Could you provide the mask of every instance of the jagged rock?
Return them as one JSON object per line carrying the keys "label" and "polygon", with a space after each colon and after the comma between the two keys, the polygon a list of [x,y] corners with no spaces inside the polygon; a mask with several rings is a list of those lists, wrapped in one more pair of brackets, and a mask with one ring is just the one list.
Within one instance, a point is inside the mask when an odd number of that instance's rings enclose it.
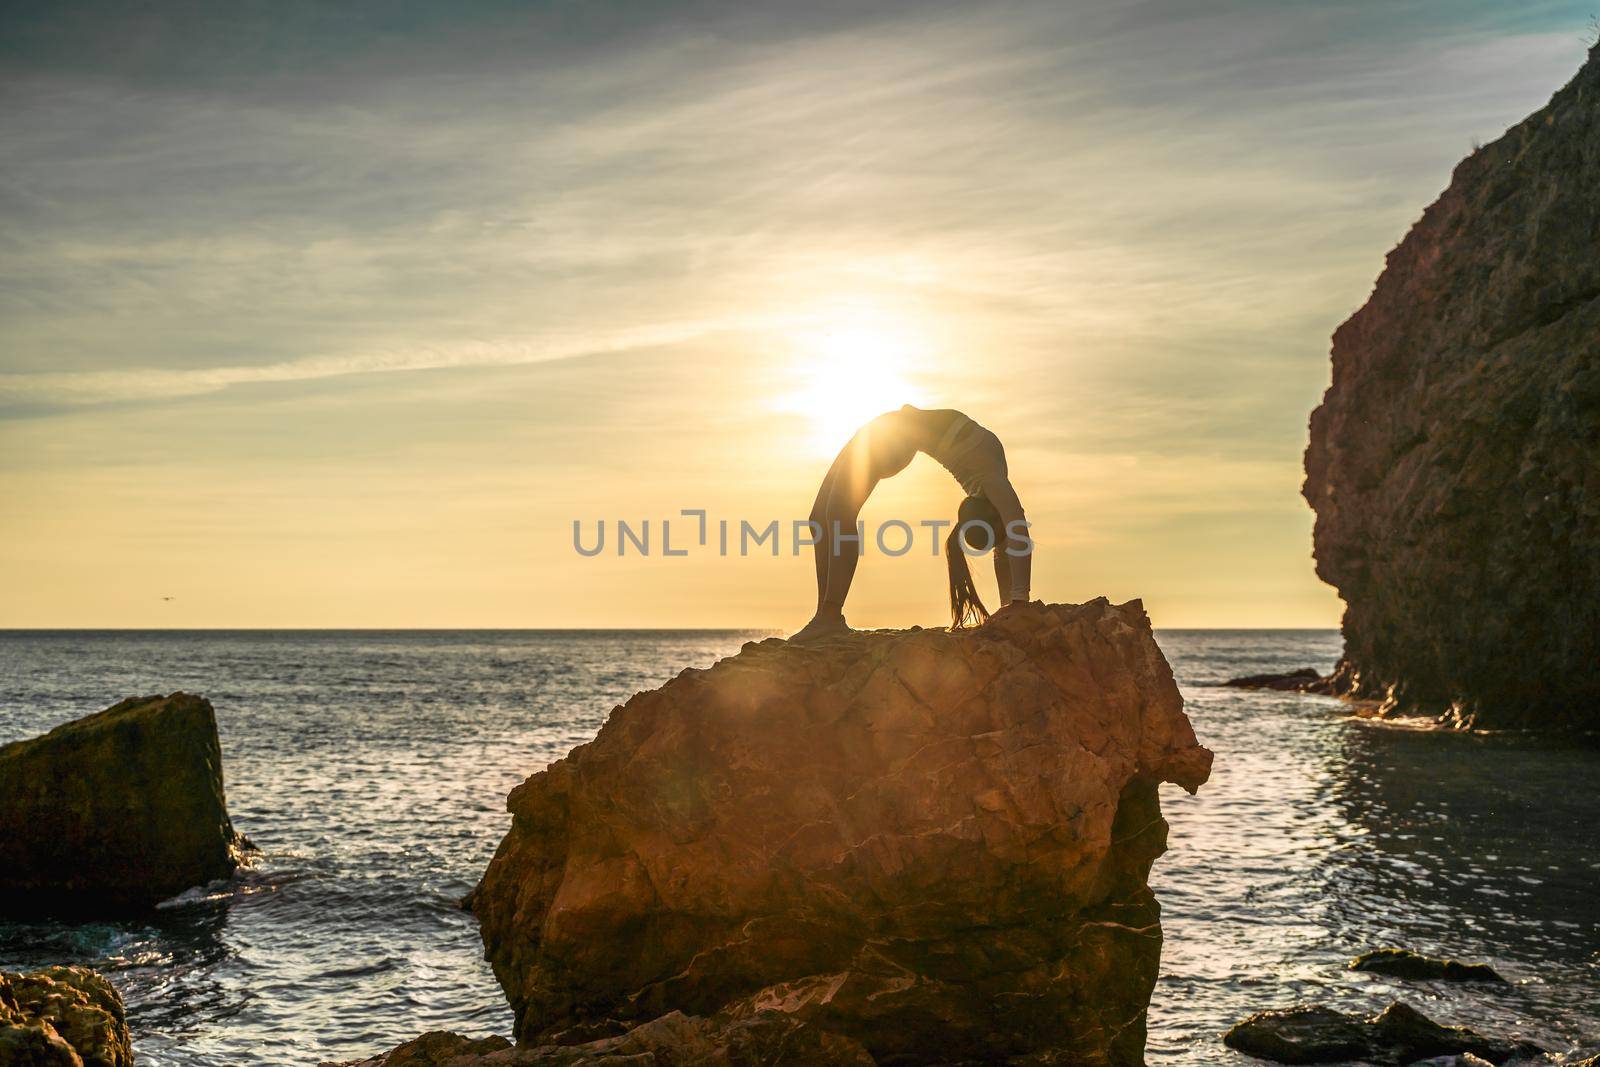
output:
{"label": "jagged rock", "polygon": [[1505,979],[1489,965],[1429,957],[1404,949],[1387,948],[1368,952],[1351,961],[1349,969],[1411,979],[1504,983]]}
{"label": "jagged rock", "polygon": [[1568,729],[1600,727],[1600,253],[1600,50],[1597,46],[1580,72],[1546,106],[1458,164],[1449,187],[1391,253],[1369,301],[1333,335],[1333,382],[1311,420],[1304,495],[1316,512],[1315,547],[1318,574],[1344,597],[1345,655],[1334,677],[1341,691],[1384,701],[1384,713],[1429,713],[1455,725]]}
{"label": "jagged rock", "polygon": [[229,876],[250,844],[233,831],[224,802],[220,751],[213,709],[205,699],[179,692],[171,695],[128,699],[104,711],[65,724],[39,737],[0,746],[0,906],[12,914],[51,912],[111,914],[147,908],[190,887]]}
{"label": "jagged rock", "polygon": [[1142,1063],[1146,1010],[1160,954],[1159,908],[1145,878],[1167,839],[1156,790],[1164,780],[1195,791],[1208,777],[1212,754],[1198,744],[1139,602],[1114,607],[1102,599],[1083,605],[1020,605],[974,631],[867,632],[800,646],[770,639],[706,670],[691,670],[616,709],[595,739],[517,787],[507,801],[515,822],[469,902],[479,917],[487,955],[510,1000],[523,1046],[583,1041],[674,1013],[706,1018],[747,1006],[859,1044],[874,1057],[897,1062],[997,1061],[1037,1053],[1084,1065]]}
{"label": "jagged rock", "polygon": [[1498,1066],[1518,1057],[1538,1055],[1542,1050],[1533,1045],[1485,1037],[1468,1028],[1443,1026],[1398,1001],[1376,1016],[1364,1018],[1316,1005],[1260,1012],[1237,1024],[1224,1035],[1224,1044],[1240,1052],[1281,1063],[1296,1064],[1336,1063],[1356,1060],[1385,1067],[1411,1064],[1434,1057],[1471,1054]]}
{"label": "jagged rock", "polygon": [[0,972],[0,1064],[18,1067],[131,1067],[133,1060],[122,1000],[110,982],[95,972],[84,967],[53,967],[25,974]]}
{"label": "jagged rock", "polygon": [[1288,672],[1259,674],[1234,678],[1222,683],[1224,687],[1327,694],[1334,693],[1330,680],[1313,668],[1303,668]]}

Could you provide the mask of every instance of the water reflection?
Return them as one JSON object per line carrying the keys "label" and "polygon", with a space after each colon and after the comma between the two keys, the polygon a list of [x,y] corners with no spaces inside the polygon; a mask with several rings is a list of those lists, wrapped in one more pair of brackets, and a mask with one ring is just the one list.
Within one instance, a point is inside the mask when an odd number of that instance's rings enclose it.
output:
{"label": "water reflection", "polygon": [[[1537,1041],[1557,1051],[1600,1047],[1600,858],[1594,850],[1600,798],[1581,784],[1600,780],[1600,753],[1510,736],[1468,736],[1404,730],[1351,719],[1338,702],[1322,698],[1218,689],[1214,682],[1233,675],[1330,663],[1337,650],[1336,635],[1162,634],[1202,741],[1218,752],[1214,778],[1195,799],[1173,790],[1163,796],[1174,850],[1158,862],[1152,880],[1163,903],[1167,944],[1151,1017],[1150,1062],[1171,1063],[1255,1062],[1219,1047],[1218,1033],[1250,1012],[1307,1000],[1362,1012],[1402,998],[1438,1019]],[[1491,962],[1514,982],[1510,988],[1396,981],[1343,969],[1357,953],[1388,944]]]}
{"label": "water reflection", "polygon": [[[1325,890],[1339,928],[1364,947],[1399,943],[1425,952],[1487,960],[1514,983],[1511,990],[1477,986],[1426,986],[1423,995],[1459,1021],[1473,1021],[1559,1049],[1600,1043],[1593,1007],[1600,999],[1596,952],[1600,945],[1600,864],[1594,828],[1600,805],[1582,783],[1596,781],[1600,753],[1512,735],[1441,735],[1352,722],[1344,731],[1341,765],[1333,770],[1333,797],[1347,822],[1362,832],[1327,868]],[[1391,996],[1408,988],[1373,977],[1373,996]]]}

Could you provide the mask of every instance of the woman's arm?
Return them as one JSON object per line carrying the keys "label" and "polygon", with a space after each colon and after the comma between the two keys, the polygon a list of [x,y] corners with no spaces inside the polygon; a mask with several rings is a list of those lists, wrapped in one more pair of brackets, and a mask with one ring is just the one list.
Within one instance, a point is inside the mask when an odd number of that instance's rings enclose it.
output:
{"label": "woman's arm", "polygon": [[995,549],[992,554],[1001,608],[1010,603],[1012,599],[1012,582],[1011,559],[1006,553],[1002,529],[999,533]]}
{"label": "woman's arm", "polygon": [[1002,525],[996,536],[995,567],[1002,606],[1015,601],[1025,602],[1029,599],[1033,545],[1023,507],[1008,478],[985,487],[985,494],[999,513]]}

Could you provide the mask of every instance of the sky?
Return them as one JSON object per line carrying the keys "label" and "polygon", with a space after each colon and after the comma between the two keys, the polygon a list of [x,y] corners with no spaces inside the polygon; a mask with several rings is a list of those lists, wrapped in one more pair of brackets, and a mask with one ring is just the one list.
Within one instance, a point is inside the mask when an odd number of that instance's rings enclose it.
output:
{"label": "sky", "polygon": [[[906,402],[961,409],[1000,435],[1036,541],[1035,599],[1142,598],[1158,627],[1335,627],[1342,605],[1311,568],[1311,513],[1298,494],[1308,415],[1329,381],[1328,337],[1365,299],[1389,251],[1470,151],[1541,105],[1582,64],[1594,3],[1202,3],[6,4],[0,7],[0,627],[800,627],[814,607],[813,565],[787,534],[856,423]],[[918,522],[953,517],[961,489],[924,456],[876,491],[862,518],[911,524],[914,550],[894,558],[867,547],[846,614],[859,627],[945,622],[944,566]],[[780,553],[737,554],[739,522],[786,524]],[[616,521],[652,528],[651,554],[616,554]],[[731,555],[716,550],[718,521],[734,528]]]}

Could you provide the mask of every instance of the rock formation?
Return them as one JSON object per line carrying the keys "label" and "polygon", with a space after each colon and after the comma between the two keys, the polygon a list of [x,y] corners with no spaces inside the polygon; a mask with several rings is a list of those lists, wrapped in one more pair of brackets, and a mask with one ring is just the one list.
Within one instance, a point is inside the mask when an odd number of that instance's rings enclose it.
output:
{"label": "rock formation", "polygon": [[0,1064],[22,1067],[131,1067],[133,1060],[122,1000],[107,979],[83,967],[53,967],[27,974],[0,972]]}
{"label": "rock formation", "polygon": [[1433,713],[1456,725],[1560,729],[1600,727],[1600,195],[1600,51],[1598,46],[1575,78],[1539,111],[1460,163],[1447,189],[1390,255],[1369,301],[1333,335],[1333,383],[1312,418],[1304,494],[1314,509],[1317,570],[1345,599],[1345,656],[1335,676],[1343,692],[1384,700],[1386,711]]}
{"label": "rock formation", "polygon": [[513,1006],[521,1054],[631,1035],[636,1042],[668,1024],[704,1035],[743,1032],[753,1040],[823,1043],[839,1062],[1000,1062],[1029,1055],[1085,1065],[1142,1063],[1146,1010],[1161,952],[1159,909],[1145,876],[1167,840],[1156,789],[1164,781],[1195,791],[1209,775],[1211,753],[1197,744],[1172,677],[1138,602],[1114,606],[1102,599],[1083,605],[1019,605],[974,631],[863,632],[802,646],[769,639],[705,670],[691,670],[616,709],[597,736],[510,793],[514,823],[469,902],[480,918],[486,953]]}
{"label": "rock formation", "polygon": [[224,802],[220,750],[213,709],[206,700],[183,693],[126,700],[102,712],[63,725],[42,736],[0,747],[0,906],[11,913],[56,912],[110,914],[147,908],[188,888],[231,875],[248,844],[232,828]]}

